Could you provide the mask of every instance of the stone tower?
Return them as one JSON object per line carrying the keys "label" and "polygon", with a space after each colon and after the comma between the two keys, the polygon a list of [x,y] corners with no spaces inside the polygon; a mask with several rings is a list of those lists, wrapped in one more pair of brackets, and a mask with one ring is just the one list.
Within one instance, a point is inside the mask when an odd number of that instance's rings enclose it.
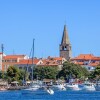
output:
{"label": "stone tower", "polygon": [[62,39],[60,46],[60,57],[64,57],[66,60],[70,60],[71,56],[71,51],[72,53],[71,49],[71,45],[68,37],[68,32],[66,28],[66,25],[64,25],[64,27]]}

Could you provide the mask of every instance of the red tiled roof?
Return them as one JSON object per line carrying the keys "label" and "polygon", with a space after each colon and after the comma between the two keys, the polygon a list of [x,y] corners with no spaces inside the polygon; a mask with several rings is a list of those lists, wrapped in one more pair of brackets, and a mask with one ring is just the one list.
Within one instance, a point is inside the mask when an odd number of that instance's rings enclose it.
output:
{"label": "red tiled roof", "polygon": [[8,56],[4,56],[3,59],[12,59],[23,58],[26,56],[24,55],[6,55]]}
{"label": "red tiled roof", "polygon": [[62,57],[54,57],[55,60],[62,60]]}
{"label": "red tiled roof", "polygon": [[39,65],[50,66],[57,66],[58,64],[58,62],[56,60],[52,59],[53,60],[49,59],[42,59],[42,61],[43,63]]}
{"label": "red tiled roof", "polygon": [[[32,59],[22,59],[24,60],[19,60],[21,61],[17,64],[32,64]],[[39,59],[33,59],[33,64],[37,64],[39,61]]]}
{"label": "red tiled roof", "polygon": [[94,55],[90,54],[81,54],[77,57],[71,59],[73,60],[77,59],[76,60],[80,59],[78,60],[82,59],[87,60],[94,58],[92,57],[96,57]]}
{"label": "red tiled roof", "polygon": [[100,62],[98,61],[94,62],[96,63],[91,63],[88,65],[92,66],[96,66],[100,64]]}
{"label": "red tiled roof", "polygon": [[62,60],[63,57],[50,57],[50,56],[46,59],[50,59],[49,60],[51,59],[52,60]]}
{"label": "red tiled roof", "polygon": [[92,60],[100,60],[100,57],[93,57]]}
{"label": "red tiled roof", "polygon": [[83,65],[85,63],[81,62],[75,62],[75,64]]}

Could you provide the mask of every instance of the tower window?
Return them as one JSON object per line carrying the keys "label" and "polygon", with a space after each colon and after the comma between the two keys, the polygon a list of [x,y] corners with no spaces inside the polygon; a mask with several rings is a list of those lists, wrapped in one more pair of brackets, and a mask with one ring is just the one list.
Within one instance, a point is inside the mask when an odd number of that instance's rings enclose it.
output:
{"label": "tower window", "polygon": [[67,50],[67,47],[65,45],[64,50]]}

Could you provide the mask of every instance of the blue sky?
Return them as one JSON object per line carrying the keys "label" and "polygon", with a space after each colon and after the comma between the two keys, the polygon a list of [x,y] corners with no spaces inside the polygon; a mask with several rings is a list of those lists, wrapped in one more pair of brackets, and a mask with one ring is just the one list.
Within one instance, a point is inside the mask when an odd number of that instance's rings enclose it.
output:
{"label": "blue sky", "polygon": [[4,50],[5,54],[14,54],[12,53],[19,54],[25,54],[29,55],[32,44],[32,41],[34,37],[35,39],[35,56],[38,57],[56,56],[59,56],[59,45],[61,41],[64,25],[66,23],[72,48],[72,53],[73,57],[79,55],[77,54],[83,53],[88,54],[86,53],[91,53],[95,55],[100,56],[100,45],[99,47],[100,39],[100,0],[0,0],[0,44],[4,43]]}

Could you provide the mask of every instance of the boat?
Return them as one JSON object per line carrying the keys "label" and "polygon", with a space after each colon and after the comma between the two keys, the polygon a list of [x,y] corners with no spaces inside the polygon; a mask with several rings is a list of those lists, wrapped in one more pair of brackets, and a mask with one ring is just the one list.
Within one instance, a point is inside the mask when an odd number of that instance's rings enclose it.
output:
{"label": "boat", "polygon": [[50,88],[47,87],[46,89],[47,93],[51,94],[52,96],[54,93],[54,91]]}
{"label": "boat", "polygon": [[95,87],[94,83],[89,82],[85,82],[83,85],[83,88],[81,89],[88,91],[95,91],[96,90]]}
{"label": "boat", "polygon": [[4,91],[8,89],[4,87],[0,87],[0,91]]}
{"label": "boat", "polygon": [[96,91],[100,91],[100,81],[97,81],[95,85],[95,87]]}
{"label": "boat", "polygon": [[66,89],[64,85],[65,84],[59,83],[56,84],[52,86],[56,89],[65,91]]}
{"label": "boat", "polygon": [[78,85],[78,83],[72,82],[67,84],[66,83],[66,88],[70,89],[71,90],[81,90]]}
{"label": "boat", "polygon": [[40,89],[40,85],[37,83],[31,83],[31,85],[27,88],[23,90],[28,90],[35,91],[39,89]]}
{"label": "boat", "polygon": [[32,90],[30,91],[35,90],[41,89],[40,88],[41,86],[40,85],[38,81],[38,79],[35,83],[33,80],[33,70],[34,66],[33,62],[34,58],[34,39],[33,39],[32,52],[32,71],[31,84],[25,89],[23,90]]}

